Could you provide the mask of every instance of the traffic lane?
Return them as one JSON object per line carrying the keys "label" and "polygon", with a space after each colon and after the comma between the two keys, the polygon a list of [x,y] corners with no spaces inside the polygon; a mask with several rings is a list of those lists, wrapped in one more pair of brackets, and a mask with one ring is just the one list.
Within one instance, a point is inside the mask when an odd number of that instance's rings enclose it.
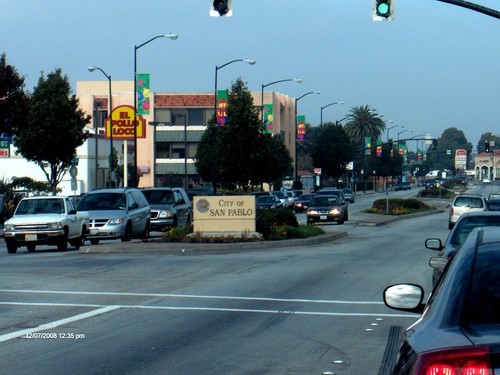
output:
{"label": "traffic lane", "polygon": [[[373,303],[369,303],[356,312],[340,301],[334,301],[336,308],[318,309],[318,303],[331,305],[332,301],[286,301],[279,300],[236,298],[237,304],[208,296],[198,296],[198,303],[183,303],[184,307],[162,304],[109,306],[110,310],[96,309],[90,317],[76,320],[64,326],[51,328],[43,331],[43,337],[31,334],[21,338],[11,340],[7,347],[1,342],[3,357],[29,351],[33,355],[7,369],[23,374],[35,368],[42,369],[47,373],[61,373],[71,367],[73,373],[88,373],[90,362],[94,373],[104,370],[114,373],[159,373],[168,368],[170,373],[253,373],[257,369],[268,369],[275,373],[321,373],[333,368],[351,374],[366,372],[368,363],[379,363],[381,344],[385,342],[390,328],[393,324],[410,324],[416,317],[407,318],[396,314],[373,313]],[[58,353],[64,351],[65,370],[60,370],[61,365],[47,360],[47,353]],[[351,346],[359,347],[361,335],[363,349],[369,351],[361,356],[351,356],[345,349]]]}

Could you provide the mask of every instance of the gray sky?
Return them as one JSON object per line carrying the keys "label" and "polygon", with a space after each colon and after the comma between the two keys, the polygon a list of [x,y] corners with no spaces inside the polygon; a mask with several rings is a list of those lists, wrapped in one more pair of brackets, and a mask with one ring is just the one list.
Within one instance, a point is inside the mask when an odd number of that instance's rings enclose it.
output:
{"label": "gray sky", "polygon": [[[344,101],[345,105],[333,105],[323,110],[323,122],[342,119],[353,106],[369,105],[397,125],[414,131],[401,133],[401,138],[427,133],[438,138],[446,128],[457,127],[475,147],[484,132],[500,133],[500,20],[462,8],[433,0],[396,0],[396,20],[391,22],[372,22],[371,17],[371,0],[235,0],[233,17],[216,18],[208,16],[211,0],[154,0],[148,1],[110,0],[0,0],[0,53],[6,53],[8,63],[14,65],[22,76],[26,76],[26,88],[32,92],[42,71],[47,74],[60,67],[76,92],[76,81],[107,79],[98,71],[88,73],[86,66],[97,65],[115,80],[133,80],[134,47],[159,34],[178,33],[178,40],[158,39],[138,50],[138,72],[150,72],[152,92],[213,92],[215,67],[238,58],[252,58],[258,61],[254,66],[236,62],[218,71],[218,88],[228,88],[235,79],[242,77],[251,91],[261,91],[261,85],[287,78],[303,78],[303,83],[284,82],[266,88],[295,98],[315,89],[321,91],[321,95],[309,95],[298,101],[298,111],[314,126],[320,123],[321,107],[331,102]],[[500,0],[473,0],[479,4],[500,10]],[[391,137],[405,129],[397,127],[390,130]]]}

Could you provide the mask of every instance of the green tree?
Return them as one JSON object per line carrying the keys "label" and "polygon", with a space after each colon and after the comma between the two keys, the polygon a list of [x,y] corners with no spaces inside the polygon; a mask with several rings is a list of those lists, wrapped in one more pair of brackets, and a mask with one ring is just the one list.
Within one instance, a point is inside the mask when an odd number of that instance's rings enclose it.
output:
{"label": "green tree", "polygon": [[24,127],[26,122],[29,102],[29,97],[24,91],[24,78],[20,77],[16,69],[12,66],[7,64],[6,55],[3,53],[0,57],[0,134],[5,134],[9,136],[15,136],[18,129]]}
{"label": "green tree", "polygon": [[353,148],[351,141],[344,128],[341,124],[328,122],[318,129],[314,134],[313,148],[311,156],[315,167],[322,169],[322,176],[331,177],[337,179],[345,173],[347,164],[353,160]]}
{"label": "green tree", "polygon": [[87,134],[84,130],[86,125],[90,122],[90,116],[84,114],[78,106],[78,100],[75,95],[70,95],[71,91],[67,76],[62,76],[61,70],[57,69],[54,73],[49,73],[46,79],[42,74],[32,96],[26,124],[18,130],[14,143],[20,153],[24,158],[37,164],[43,171],[51,188],[52,194],[56,194],[58,185],[71,164],[72,159],[76,156],[76,148],[84,143]]}
{"label": "green tree", "polygon": [[463,132],[455,127],[451,127],[444,130],[440,138],[437,139],[437,149],[431,148],[428,149],[427,160],[429,170],[444,170],[446,169],[455,172],[455,167],[454,163],[455,153],[456,149],[466,149],[469,159],[472,148],[472,144],[468,142]]}
{"label": "green tree", "polygon": [[478,144],[477,149],[478,153],[484,152],[485,150],[485,141],[489,141],[487,142],[493,141],[494,143],[494,147],[493,145],[492,149],[496,149],[500,148],[500,137],[490,132],[485,132],[487,133],[482,134]]}
{"label": "green tree", "polygon": [[243,81],[239,78],[232,86],[228,96],[227,114],[229,119],[225,127],[215,127],[215,118],[210,121],[197,149],[196,162],[197,171],[205,181],[216,181],[216,185],[229,186],[238,185],[245,190],[250,186],[255,186],[265,182],[271,182],[280,179],[286,171],[290,171],[291,160],[288,153],[288,159],[284,158],[283,150],[285,150],[283,143],[279,138],[267,135],[263,132],[262,125],[259,115],[259,109],[254,106],[252,97]]}
{"label": "green tree", "polygon": [[351,140],[355,145],[364,146],[364,137],[371,137],[371,142],[373,143],[377,140],[381,139],[382,132],[384,131],[386,126],[380,115],[378,114],[368,106],[361,106],[351,108],[349,118],[351,119],[346,123],[345,130]]}

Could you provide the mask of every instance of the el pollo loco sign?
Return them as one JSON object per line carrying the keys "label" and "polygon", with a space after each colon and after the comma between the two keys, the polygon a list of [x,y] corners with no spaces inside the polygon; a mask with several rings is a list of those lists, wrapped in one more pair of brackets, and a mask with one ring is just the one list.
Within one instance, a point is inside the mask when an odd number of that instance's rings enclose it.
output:
{"label": "el pollo loco sign", "polygon": [[136,129],[137,138],[145,138],[146,122],[142,115],[137,115],[137,118],[134,122],[134,107],[127,105],[122,105],[113,109],[111,116],[111,125],[109,118],[106,121],[106,125],[105,134],[106,138],[110,138],[110,134],[112,134],[113,139],[120,139],[125,140],[130,139],[134,139],[134,125]]}

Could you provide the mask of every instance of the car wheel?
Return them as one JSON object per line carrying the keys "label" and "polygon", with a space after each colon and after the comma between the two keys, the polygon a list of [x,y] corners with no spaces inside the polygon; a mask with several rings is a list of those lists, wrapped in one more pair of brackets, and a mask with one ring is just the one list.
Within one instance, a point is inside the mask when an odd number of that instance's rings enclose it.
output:
{"label": "car wheel", "polygon": [[68,233],[66,229],[63,237],[60,242],[57,246],[59,251],[63,252],[67,250],[68,244]]}
{"label": "car wheel", "polygon": [[85,228],[82,228],[82,232],[81,236],[77,239],[75,241],[73,245],[77,251],[78,250],[79,250],[82,245],[83,247],[85,240]]}
{"label": "car wheel", "polygon": [[149,219],[146,224],[145,228],[142,234],[142,238],[145,239],[146,239],[150,237],[150,224]]}
{"label": "car wheel", "polygon": [[28,244],[27,247],[28,252],[34,252],[36,248],[36,244]]}
{"label": "car wheel", "polygon": [[13,254],[17,252],[17,246],[16,242],[11,240],[6,240],[7,250],[9,254]]}
{"label": "car wheel", "polygon": [[94,245],[100,244],[99,243],[99,239],[90,239],[90,243]]}
{"label": "car wheel", "polygon": [[121,237],[121,241],[123,242],[127,242],[131,240],[132,235],[132,231],[131,224],[129,223],[127,223],[125,230],[125,232],[123,236]]}

